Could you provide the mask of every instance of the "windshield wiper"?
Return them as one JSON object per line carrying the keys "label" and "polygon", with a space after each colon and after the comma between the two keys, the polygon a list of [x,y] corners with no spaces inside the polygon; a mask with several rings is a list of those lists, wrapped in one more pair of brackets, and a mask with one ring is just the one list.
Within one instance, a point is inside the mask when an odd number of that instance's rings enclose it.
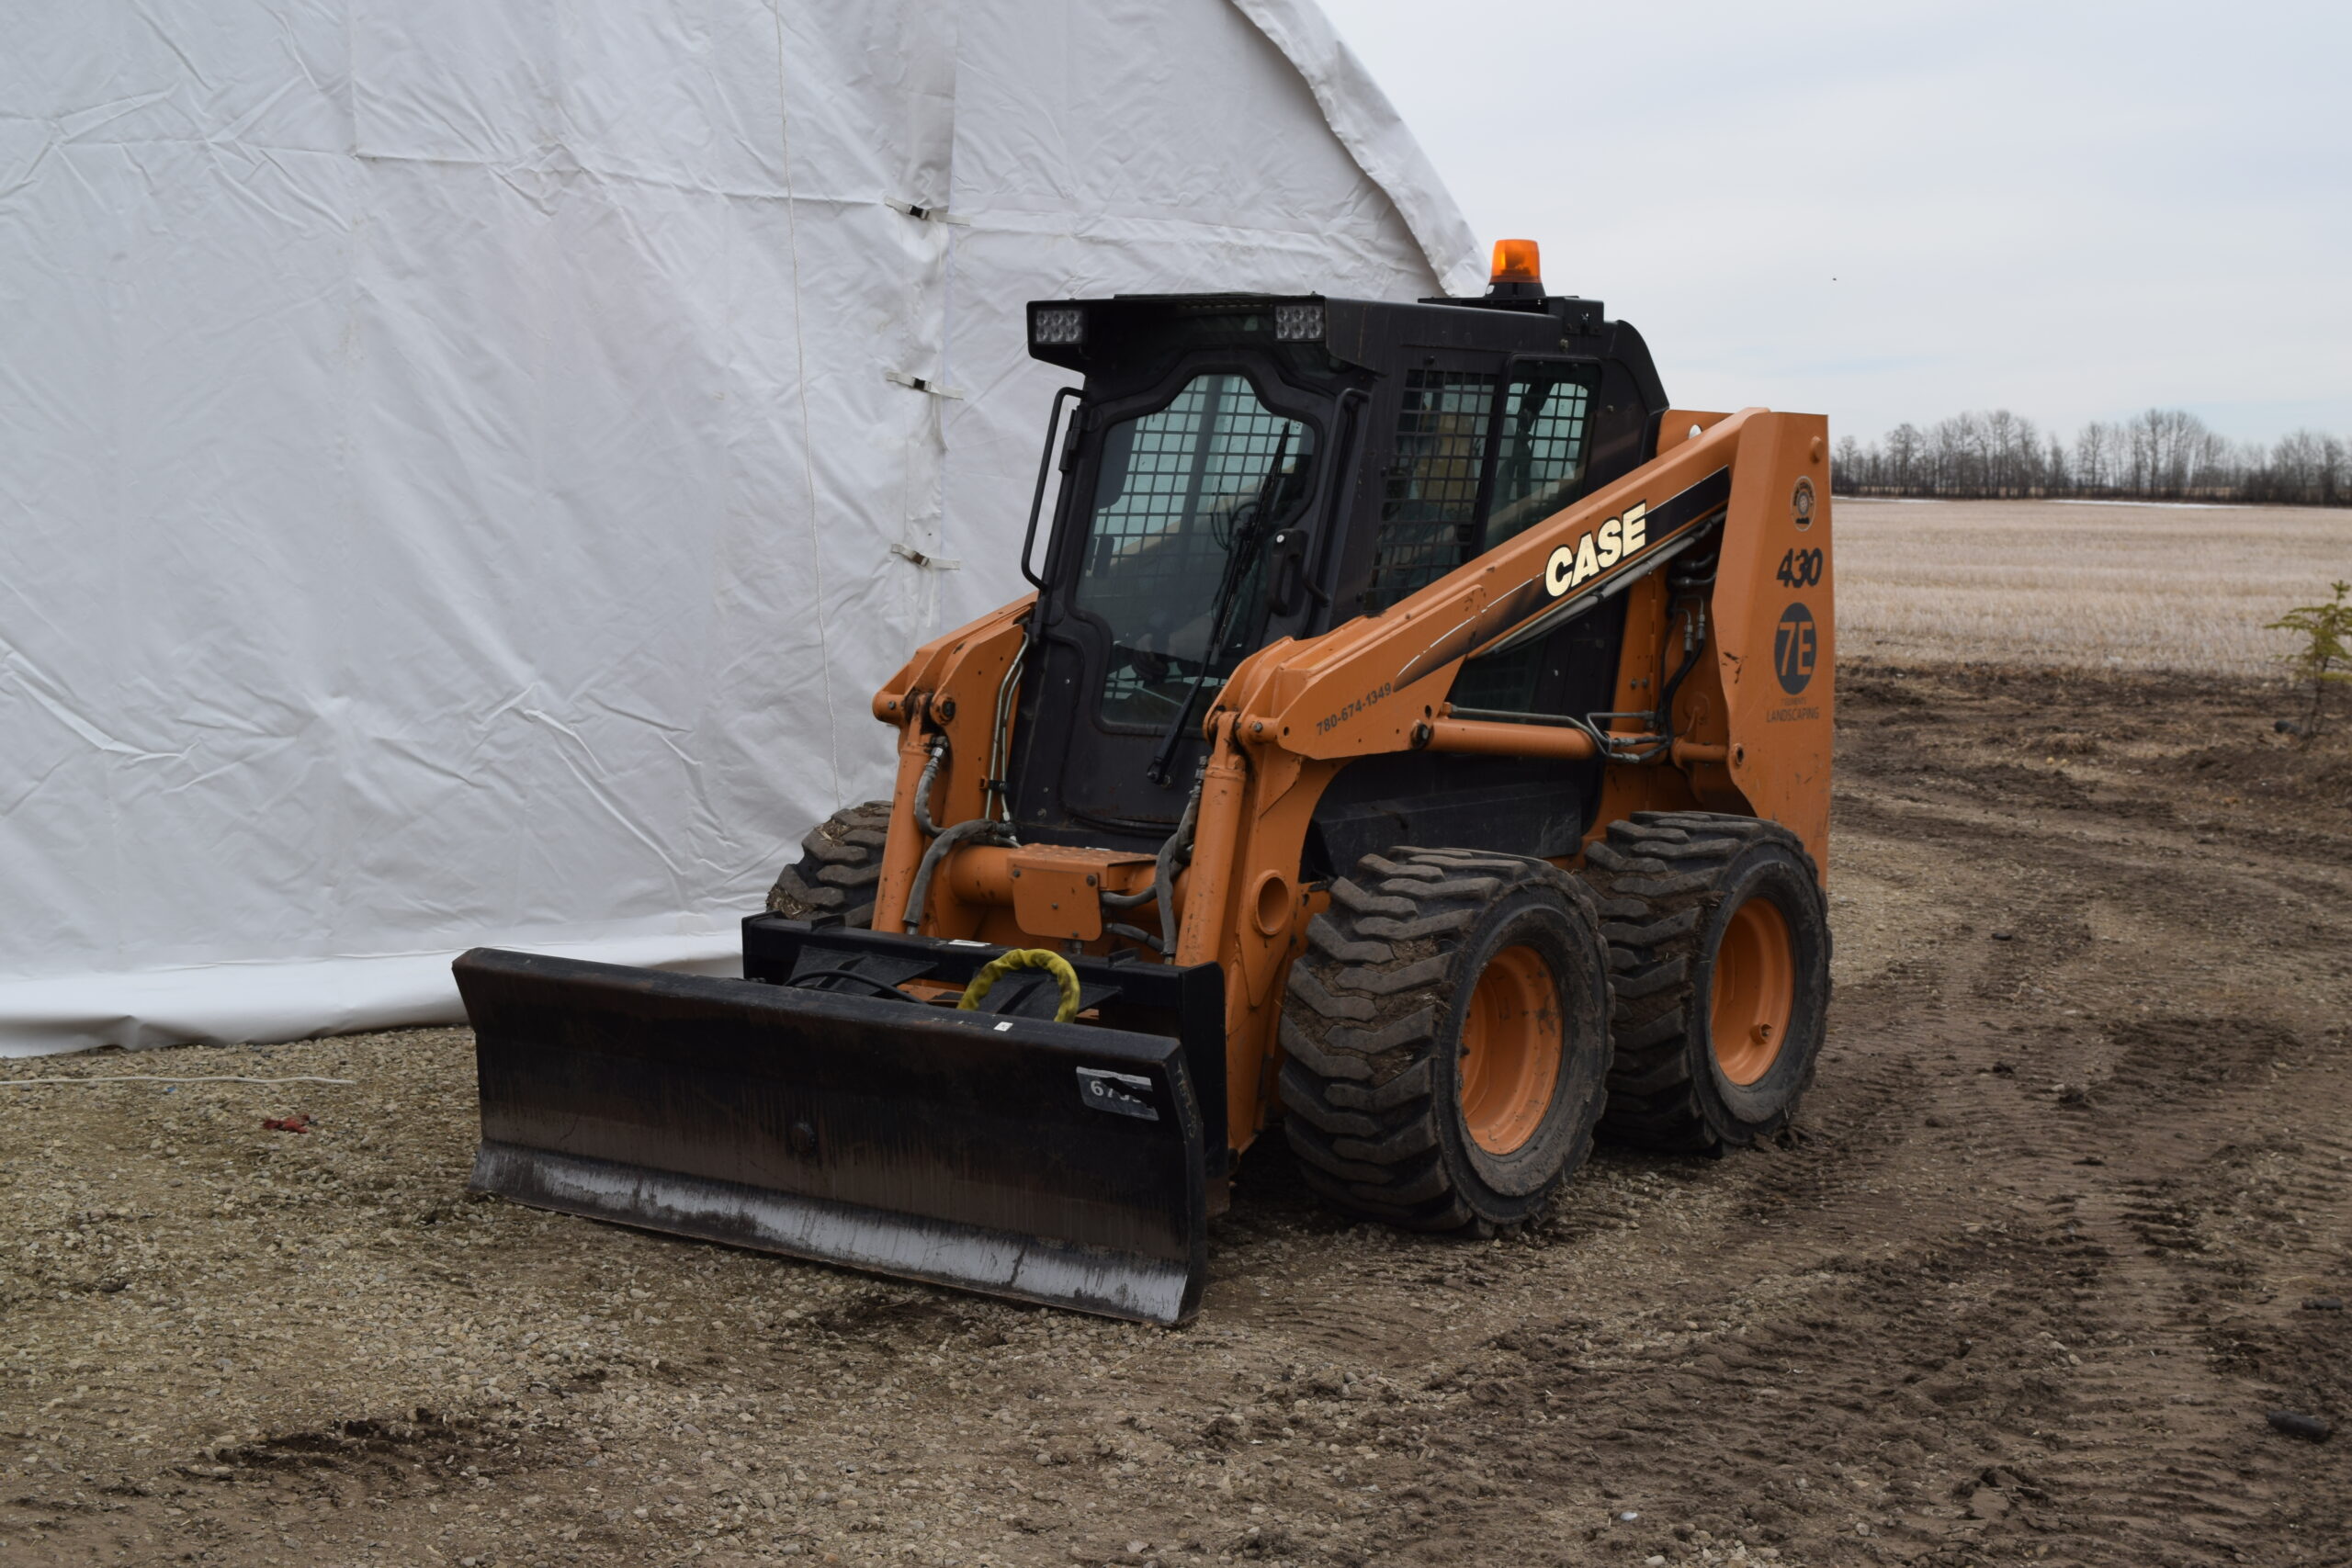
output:
{"label": "windshield wiper", "polygon": [[1285,429],[1270,468],[1251,499],[1235,510],[1231,541],[1221,579],[1209,615],[1209,636],[1200,669],[1163,735],[1146,771],[1149,781],[1163,787],[1169,782],[1175,752],[1182,739],[1185,727],[1223,648],[1248,564],[1260,547],[1267,504],[1279,491],[1293,433]]}

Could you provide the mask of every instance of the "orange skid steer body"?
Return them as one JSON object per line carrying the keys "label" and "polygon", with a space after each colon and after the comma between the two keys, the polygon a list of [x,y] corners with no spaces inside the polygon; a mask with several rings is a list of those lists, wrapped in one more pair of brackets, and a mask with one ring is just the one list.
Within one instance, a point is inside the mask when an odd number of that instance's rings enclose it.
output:
{"label": "orange skid steer body", "polygon": [[[744,978],[706,978],[480,949],[456,965],[478,1042],[483,1131],[474,1184],[526,1203],[1011,1297],[1164,1324],[1198,1310],[1208,1230],[1244,1150],[1279,1122],[1316,1190],[1347,1211],[1418,1229],[1491,1232],[1547,1202],[1600,1132],[1690,1150],[1742,1145],[1780,1127],[1810,1078],[1828,986],[1824,898],[1834,674],[1826,421],[1755,409],[1726,415],[1667,408],[1637,338],[1503,265],[1487,301],[1404,306],[1224,296],[1032,306],[1035,351],[1088,372],[1057,453],[1062,475],[1037,592],[922,647],[873,701],[899,739],[893,799],[835,817],[744,930]],[[1120,359],[1151,305],[1179,335]],[[1498,332],[1492,373],[1465,359]]]}

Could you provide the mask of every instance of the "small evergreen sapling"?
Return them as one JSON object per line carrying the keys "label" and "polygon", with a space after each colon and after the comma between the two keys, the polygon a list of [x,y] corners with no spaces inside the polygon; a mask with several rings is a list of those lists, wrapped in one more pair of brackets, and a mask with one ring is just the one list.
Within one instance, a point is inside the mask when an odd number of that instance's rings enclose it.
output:
{"label": "small evergreen sapling", "polygon": [[2269,624],[2267,629],[2292,631],[2307,638],[2303,646],[2286,657],[2298,682],[2308,679],[2312,684],[2312,715],[2301,731],[2304,740],[2314,739],[2321,733],[2326,688],[2329,682],[2352,682],[2352,604],[2346,604],[2347,593],[2352,593],[2352,582],[2338,581],[2332,584],[2334,597],[2331,603],[2294,608],[2279,620]]}

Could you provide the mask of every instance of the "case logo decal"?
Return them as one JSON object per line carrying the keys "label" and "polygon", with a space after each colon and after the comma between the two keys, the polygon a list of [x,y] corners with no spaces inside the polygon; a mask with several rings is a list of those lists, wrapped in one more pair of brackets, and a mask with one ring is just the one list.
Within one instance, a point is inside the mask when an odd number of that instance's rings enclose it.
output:
{"label": "case logo decal", "polygon": [[1596,529],[1584,534],[1572,545],[1564,545],[1554,551],[1547,562],[1544,579],[1549,596],[1559,598],[1589,578],[1642,550],[1647,544],[1646,503],[1637,502],[1620,517],[1608,519]]}

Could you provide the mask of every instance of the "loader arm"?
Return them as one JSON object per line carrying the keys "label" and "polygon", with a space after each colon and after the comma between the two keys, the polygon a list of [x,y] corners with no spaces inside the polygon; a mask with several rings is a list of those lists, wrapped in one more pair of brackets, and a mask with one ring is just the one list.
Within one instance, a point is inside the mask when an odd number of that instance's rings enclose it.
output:
{"label": "loader arm", "polygon": [[[1312,639],[1274,642],[1241,664],[1204,723],[1214,746],[1204,779],[1193,872],[1182,902],[1176,963],[1221,962],[1227,972],[1228,1118],[1238,1149],[1269,1104],[1280,974],[1298,951],[1319,896],[1297,877],[1306,832],[1324,786],[1348,760],[1412,748],[1577,758],[1609,751],[1602,804],[1587,840],[1629,809],[1686,807],[1734,791],[1744,810],[1786,822],[1825,864],[1831,703],[1826,431],[1823,418],[1750,410],[1724,418],[1668,416],[1708,427],[1671,445],[1649,463],[1396,604]],[[1697,732],[1668,749],[1662,738],[1567,725],[1454,718],[1445,699],[1464,662],[1616,593],[1656,583],[1657,568],[1721,524],[1720,556],[1705,635],[1710,686],[1686,689]],[[1655,646],[1661,628],[1628,620],[1627,646]],[[1781,560],[1818,549],[1801,570],[1782,573]]]}
{"label": "loader arm", "polygon": [[923,645],[873,699],[874,717],[900,728],[891,822],[877,892],[875,928],[898,931],[926,843],[917,830],[917,794],[935,740],[944,742],[944,754],[927,808],[942,825],[990,815],[996,800],[989,789],[991,761],[1009,740],[1008,702],[1025,639],[1023,627],[1036,599],[1031,593]]}

